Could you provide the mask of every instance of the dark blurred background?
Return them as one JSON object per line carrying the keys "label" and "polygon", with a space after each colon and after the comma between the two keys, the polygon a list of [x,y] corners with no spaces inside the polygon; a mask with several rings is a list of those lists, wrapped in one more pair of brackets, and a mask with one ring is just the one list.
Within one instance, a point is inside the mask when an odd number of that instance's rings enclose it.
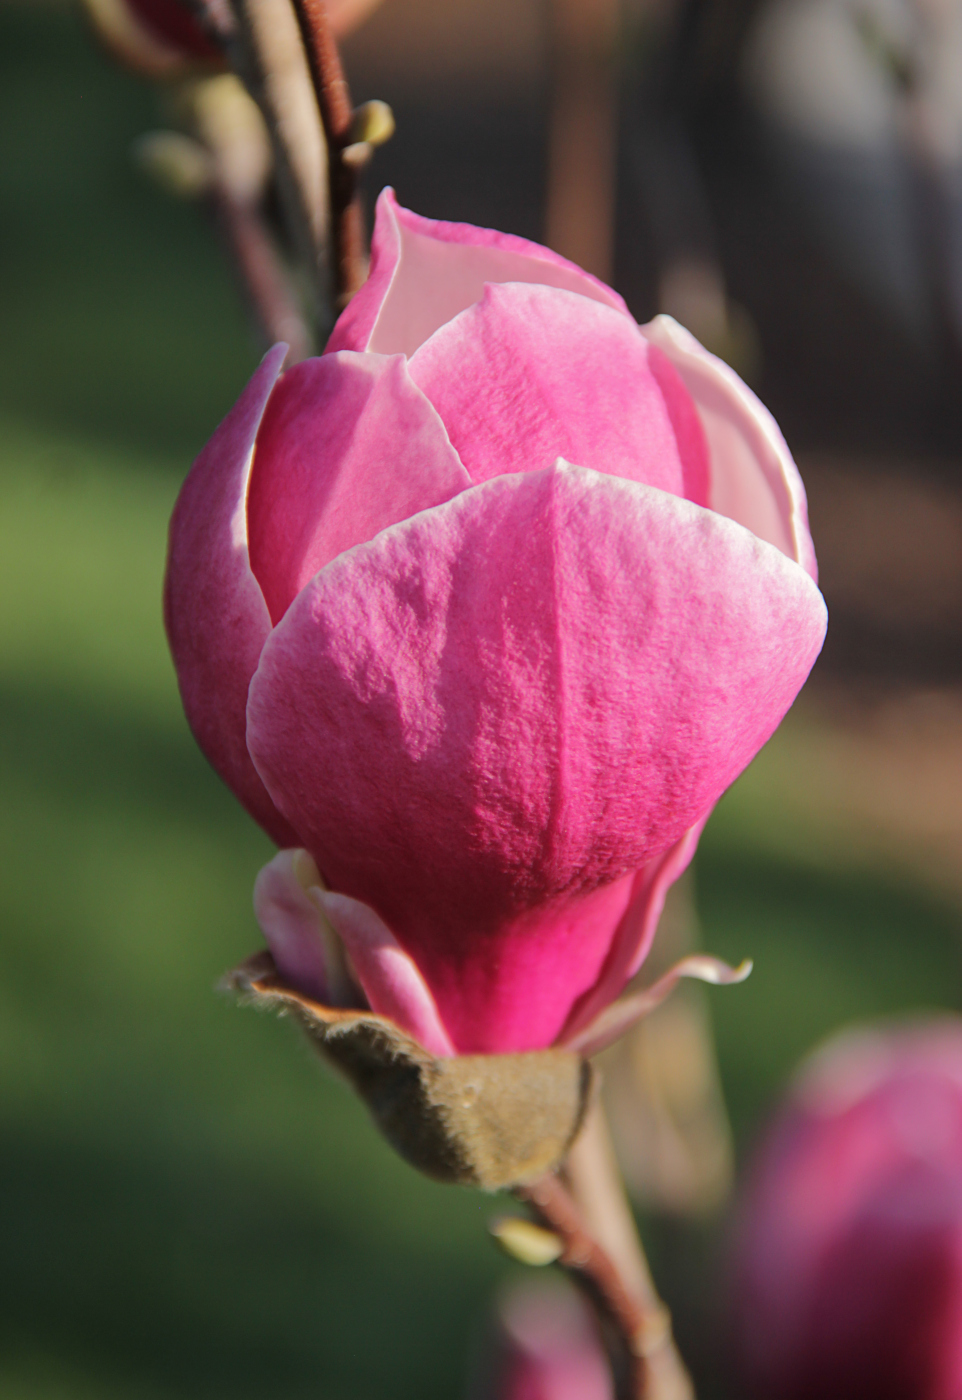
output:
{"label": "dark blurred background", "polygon": [[[0,0],[0,533],[0,654],[3,956],[0,962],[0,1393],[11,1400],[428,1399],[457,1396],[492,1286],[512,1272],[485,1237],[490,1200],[423,1181],[388,1152],[349,1093],[317,1066],[290,1026],[242,1011],[212,990],[220,974],[260,944],[249,893],[270,848],[199,756],[183,721],[161,628],[159,601],[167,516],[190,461],[242,387],[260,351],[204,211],[155,191],[130,161],[131,142],[161,122],[159,94],[103,57],[74,7],[54,0]],[[931,219],[918,240],[887,235],[920,201],[895,192],[884,146],[835,139],[847,114],[812,135],[802,117],[832,107],[823,92],[785,112],[766,98],[780,43],[749,10],[718,3],[628,16],[620,49],[613,279],[641,320],[669,304],[679,249],[725,303],[719,337],[782,425],[810,488],[812,524],[832,620],[826,653],[786,724],[712,817],[697,863],[696,893],[704,947],[728,959],[756,958],[749,983],[711,994],[721,1074],[741,1156],[798,1056],[844,1021],[926,1007],[962,1008],[962,475],[951,256],[931,287]],[[374,162],[368,193],[388,182],[418,212],[544,237],[553,97],[549,19],[535,0],[390,0],[345,46],[355,97],[390,101],[399,131]],[[707,1399],[726,1394],[716,1322],[724,1222],[693,1226],[651,1216],[642,1225],[683,1346]],[[947,184],[936,207],[937,234],[955,197]]]}

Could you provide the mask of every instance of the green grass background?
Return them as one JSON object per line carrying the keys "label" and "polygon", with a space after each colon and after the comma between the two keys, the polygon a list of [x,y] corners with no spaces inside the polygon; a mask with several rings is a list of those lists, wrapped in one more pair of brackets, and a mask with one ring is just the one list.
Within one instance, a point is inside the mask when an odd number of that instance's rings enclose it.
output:
{"label": "green grass background", "polygon": [[[8,0],[0,5],[0,691],[0,921],[0,1394],[7,1400],[300,1400],[428,1400],[459,1395],[467,1348],[493,1284],[508,1271],[484,1235],[489,1201],[422,1181],[383,1147],[357,1103],[316,1065],[289,1025],[239,1009],[212,990],[220,973],[259,945],[249,899],[254,876],[271,849],[199,756],[183,721],[161,627],[159,597],[167,518],[187,465],[244,383],[257,355],[217,246],[198,210],[170,202],[139,179],[126,154],[133,137],[158,123],[156,95],[103,61],[70,9]],[[740,1143],[744,1144],[798,1055],[844,1020],[923,1005],[960,1005],[958,914],[929,896],[834,858],[785,823],[763,754],[711,821],[698,864],[698,892],[707,948],[733,960],[752,953],[757,969],[747,986],[713,994],[722,1070]],[[654,1249],[683,1330],[713,1247],[654,1227]]]}

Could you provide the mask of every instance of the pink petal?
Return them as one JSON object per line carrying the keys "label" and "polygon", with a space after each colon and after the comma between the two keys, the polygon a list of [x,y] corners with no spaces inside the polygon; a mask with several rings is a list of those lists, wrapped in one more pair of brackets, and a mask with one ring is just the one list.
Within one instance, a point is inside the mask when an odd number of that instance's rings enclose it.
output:
{"label": "pink petal", "polygon": [[281,810],[299,827],[331,886],[372,906],[419,965],[454,1044],[460,1051],[524,1049],[554,1042],[576,1002],[598,980],[639,870],[670,849],[704,814],[775,729],[821,647],[826,619],[821,595],[801,568],[733,522],[655,488],[561,464],[543,471],[496,478],[398,525],[333,561],[306,586],[268,641],[250,691],[247,738],[258,769]]}
{"label": "pink petal", "polygon": [[323,916],[298,877],[296,867],[298,859],[306,857],[306,852],[296,849],[287,849],[279,852],[259,873],[255,882],[253,899],[255,916],[266,939],[278,971],[291,987],[324,1004],[332,1004],[332,991],[320,922]]}
{"label": "pink petal", "polygon": [[623,997],[609,1005],[577,1035],[564,1041],[567,1047],[586,1057],[600,1053],[640,1020],[659,1007],[668,997],[681,979],[688,978],[718,986],[736,985],[746,980],[753,968],[752,959],[744,959],[735,969],[721,959],[705,954],[692,954],[678,961],[653,984]]}
{"label": "pink petal", "polygon": [[356,974],[361,982],[372,1010],[389,1018],[434,1055],[449,1056],[455,1052],[433,999],[417,966],[373,909],[342,894],[322,891],[318,899],[332,925],[344,942]]}
{"label": "pink petal", "polygon": [[276,624],[305,583],[336,555],[399,521],[450,498],[471,484],[435,410],[410,380],[404,358],[345,352],[301,362],[286,374],[272,396],[259,430],[248,504],[251,566]]}
{"label": "pink petal", "polygon": [[564,288],[612,307],[631,319],[622,299],[607,286],[550,250],[521,238],[469,225],[428,220],[398,206],[392,190],[386,188],[378,199],[370,276],[338,319],[326,351],[351,350],[412,354],[435,331],[481,298],[486,283],[521,282]]}
{"label": "pink petal", "polygon": [[626,911],[615,933],[607,960],[594,985],[575,1005],[559,1038],[565,1044],[570,1043],[610,1005],[642,964],[652,944],[670,886],[685,872],[693,857],[712,808],[708,808],[694,825],[666,851],[647,863],[635,874]]}
{"label": "pink petal", "polygon": [[246,710],[248,687],[272,624],[266,604],[249,564],[246,511],[246,498],[254,443],[264,410],[283,365],[287,347],[280,344],[268,352],[240,398],[195,463],[182,488],[171,520],[164,597],[165,622],[188,723],[205,755],[254,818],[280,846],[300,846],[298,835],[273,805],[254,768],[246,744]]}
{"label": "pink petal", "polygon": [[[468,473],[476,483],[504,473],[550,467],[560,456],[581,466],[661,487],[680,496],[700,491],[702,505],[707,484],[707,451],[695,409],[679,377],[662,353],[649,345],[633,322],[618,311],[577,294],[539,286],[514,283],[487,286],[482,299],[435,332],[410,359],[410,375],[438,411]],[[672,412],[682,425],[681,443],[676,436]],[[679,453],[683,443],[687,462]]]}
{"label": "pink petal", "polygon": [[774,418],[729,366],[705,350],[696,339],[668,316],[661,315],[641,329],[650,342],[660,348],[678,371],[696,405],[708,440],[711,482],[708,503],[712,509],[740,523],[796,561],[817,581],[817,564],[808,525],[806,496],[800,475]]}

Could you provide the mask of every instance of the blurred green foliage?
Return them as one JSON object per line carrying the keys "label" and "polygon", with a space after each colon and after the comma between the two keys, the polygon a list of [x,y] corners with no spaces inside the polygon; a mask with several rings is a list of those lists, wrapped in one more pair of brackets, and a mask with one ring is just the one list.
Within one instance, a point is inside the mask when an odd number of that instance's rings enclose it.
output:
{"label": "blurred green foliage", "polygon": [[[5,334],[0,345],[0,776],[3,865],[0,979],[0,1393],[8,1400],[236,1399],[421,1400],[458,1395],[469,1338],[494,1282],[508,1270],[485,1239],[486,1200],[422,1181],[387,1151],[350,1095],[315,1063],[289,1025],[239,1010],[212,990],[219,975],[260,943],[250,908],[251,881],[271,849],[197,753],[183,720],[161,630],[159,598],[167,518],[185,467],[242,385],[257,356],[215,241],[198,210],[172,203],[140,181],[127,160],[130,140],[157,123],[158,96],[101,59],[74,12],[54,6],[0,3],[0,286]],[[707,947],[733,959],[752,953],[757,969],[747,986],[713,994],[723,1072],[739,1134],[744,1139],[799,1054],[840,1021],[916,1005],[960,1005],[956,913],[869,873],[826,867],[784,828],[775,844],[753,840],[753,801],[779,827],[762,757],[710,825],[699,862],[699,895]],[[683,1332],[689,1280],[666,1263],[666,1279]]]}

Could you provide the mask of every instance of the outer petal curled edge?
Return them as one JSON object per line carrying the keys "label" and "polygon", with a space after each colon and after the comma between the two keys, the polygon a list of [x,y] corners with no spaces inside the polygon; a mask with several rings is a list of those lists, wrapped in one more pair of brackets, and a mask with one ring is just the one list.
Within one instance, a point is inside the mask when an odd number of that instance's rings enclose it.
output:
{"label": "outer petal curled edge", "polygon": [[271,625],[268,609],[248,561],[246,497],[258,427],[288,350],[282,343],[267,353],[241,396],[196,461],[181,490],[171,519],[164,593],[165,625],[188,721],[202,751],[242,804],[280,847],[295,847],[303,844],[292,827],[272,803],[251,761],[246,742],[246,710],[248,689]]}
{"label": "outer petal curled edge", "polygon": [[710,456],[709,506],[715,511],[734,520],[793,559],[817,582],[817,563],[809,529],[804,486],[794,460],[772,415],[729,366],[703,348],[689,332],[667,315],[660,315],[642,328],[643,334],[675,365],[696,405],[708,440]]}

